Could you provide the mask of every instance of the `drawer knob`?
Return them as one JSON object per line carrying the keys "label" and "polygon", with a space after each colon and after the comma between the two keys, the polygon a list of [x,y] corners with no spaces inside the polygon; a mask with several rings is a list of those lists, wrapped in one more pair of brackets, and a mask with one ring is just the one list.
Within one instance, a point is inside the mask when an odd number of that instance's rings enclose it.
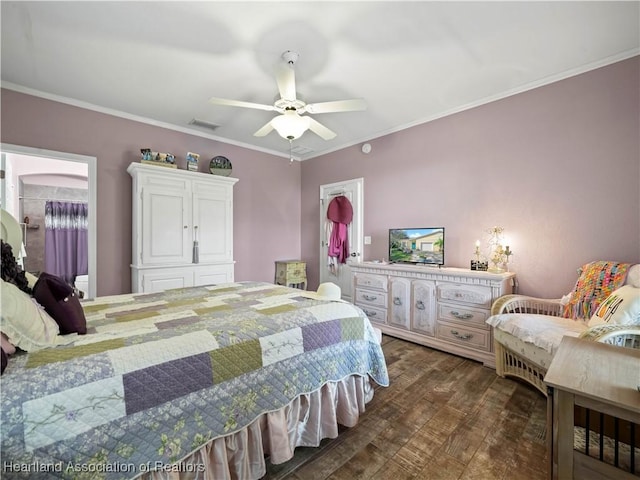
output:
{"label": "drawer knob", "polygon": [[473,314],[468,313],[462,314],[460,312],[454,311],[450,311],[451,315],[458,319],[462,319],[463,320],[468,319],[473,317]]}
{"label": "drawer knob", "polygon": [[423,301],[420,300],[416,302],[416,308],[419,310],[424,310],[426,309],[425,305]]}
{"label": "drawer knob", "polygon": [[394,305],[401,306],[402,304],[401,298],[399,297],[394,297],[393,300]]}
{"label": "drawer knob", "polygon": [[373,301],[377,299],[377,296],[373,296],[365,294],[362,295],[364,299],[369,301]]}
{"label": "drawer knob", "polygon": [[376,316],[377,312],[373,311],[369,311],[365,310],[363,311],[365,312],[367,316]]}
{"label": "drawer knob", "polygon": [[473,336],[473,334],[468,333],[464,334],[460,334],[457,330],[451,330],[451,334],[457,338],[463,340],[468,340],[472,338]]}

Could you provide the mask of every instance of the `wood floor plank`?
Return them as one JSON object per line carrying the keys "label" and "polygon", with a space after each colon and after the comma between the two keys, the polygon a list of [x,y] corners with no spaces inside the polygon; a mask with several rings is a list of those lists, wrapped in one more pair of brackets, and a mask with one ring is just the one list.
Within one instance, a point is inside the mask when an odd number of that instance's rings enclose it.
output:
{"label": "wood floor plank", "polygon": [[421,480],[458,480],[464,471],[465,466],[453,458],[445,454],[441,454],[431,458],[427,464],[417,477]]}
{"label": "wood floor plank", "polygon": [[465,425],[459,425],[447,438],[443,446],[443,451],[449,455],[462,463],[467,464],[474,456],[486,435],[486,431],[479,428],[469,427]]}
{"label": "wood floor plank", "polygon": [[[508,465],[493,458],[485,456],[480,452],[472,457],[460,477],[460,480],[493,480],[503,478],[510,469]],[[511,478],[520,478],[515,476]]]}
{"label": "wood floor plank", "polygon": [[[406,470],[393,459],[392,459],[385,463],[383,467],[374,474],[370,479],[373,480],[412,480],[417,477],[413,474]],[[348,478],[343,480],[349,480]]]}
{"label": "wood floor plank", "polygon": [[365,447],[361,449],[347,462],[328,477],[328,480],[352,479],[361,479],[366,480],[371,478],[389,461],[389,457],[384,454],[380,449],[369,442]]}
{"label": "wood floor plank", "polygon": [[435,433],[445,438],[452,434],[460,423],[466,418],[467,414],[459,410],[453,408],[445,404],[430,420],[428,424]]}

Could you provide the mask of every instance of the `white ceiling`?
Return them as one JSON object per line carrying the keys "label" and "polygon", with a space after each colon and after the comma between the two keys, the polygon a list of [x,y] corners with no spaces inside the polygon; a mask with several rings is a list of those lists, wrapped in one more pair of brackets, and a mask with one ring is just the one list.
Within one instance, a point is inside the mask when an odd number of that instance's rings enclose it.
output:
{"label": "white ceiling", "polygon": [[[275,112],[211,105],[208,98],[218,97],[272,105],[277,97],[274,69],[286,49],[301,54],[295,66],[298,96],[308,103],[364,97],[369,108],[363,112],[315,114],[314,118],[339,134],[329,142],[308,131],[293,144],[296,159],[310,158],[627,58],[640,53],[640,2],[384,2],[13,2],[1,1],[2,29],[1,66],[2,86],[161,125],[287,157],[290,144],[273,131],[263,139],[252,134],[275,116]],[[219,125],[214,131],[188,125],[193,118]]]}

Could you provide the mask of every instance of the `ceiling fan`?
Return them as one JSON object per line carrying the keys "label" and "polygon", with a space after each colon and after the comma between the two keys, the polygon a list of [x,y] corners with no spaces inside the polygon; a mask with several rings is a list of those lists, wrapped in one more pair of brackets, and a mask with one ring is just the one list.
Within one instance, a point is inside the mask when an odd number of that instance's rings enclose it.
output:
{"label": "ceiling fan", "polygon": [[279,67],[276,77],[280,98],[272,105],[268,105],[242,101],[225,99],[215,97],[210,99],[211,104],[249,108],[278,112],[279,114],[253,134],[259,137],[265,136],[275,129],[279,135],[291,142],[303,135],[305,131],[310,130],[326,140],[330,140],[335,137],[336,133],[304,113],[311,114],[366,110],[366,102],[362,99],[353,99],[307,104],[296,97],[296,91],[294,66],[299,57],[298,53],[291,51],[286,51],[281,55],[285,63]]}

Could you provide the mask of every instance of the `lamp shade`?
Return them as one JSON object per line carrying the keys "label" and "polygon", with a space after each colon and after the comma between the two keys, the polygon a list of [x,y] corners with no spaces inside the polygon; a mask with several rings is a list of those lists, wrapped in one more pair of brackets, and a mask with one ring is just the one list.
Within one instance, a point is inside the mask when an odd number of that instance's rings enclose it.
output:
{"label": "lamp shade", "polygon": [[298,115],[295,111],[286,111],[281,115],[274,118],[271,122],[271,124],[278,134],[284,138],[290,140],[298,139],[309,127],[309,119],[310,118]]}

